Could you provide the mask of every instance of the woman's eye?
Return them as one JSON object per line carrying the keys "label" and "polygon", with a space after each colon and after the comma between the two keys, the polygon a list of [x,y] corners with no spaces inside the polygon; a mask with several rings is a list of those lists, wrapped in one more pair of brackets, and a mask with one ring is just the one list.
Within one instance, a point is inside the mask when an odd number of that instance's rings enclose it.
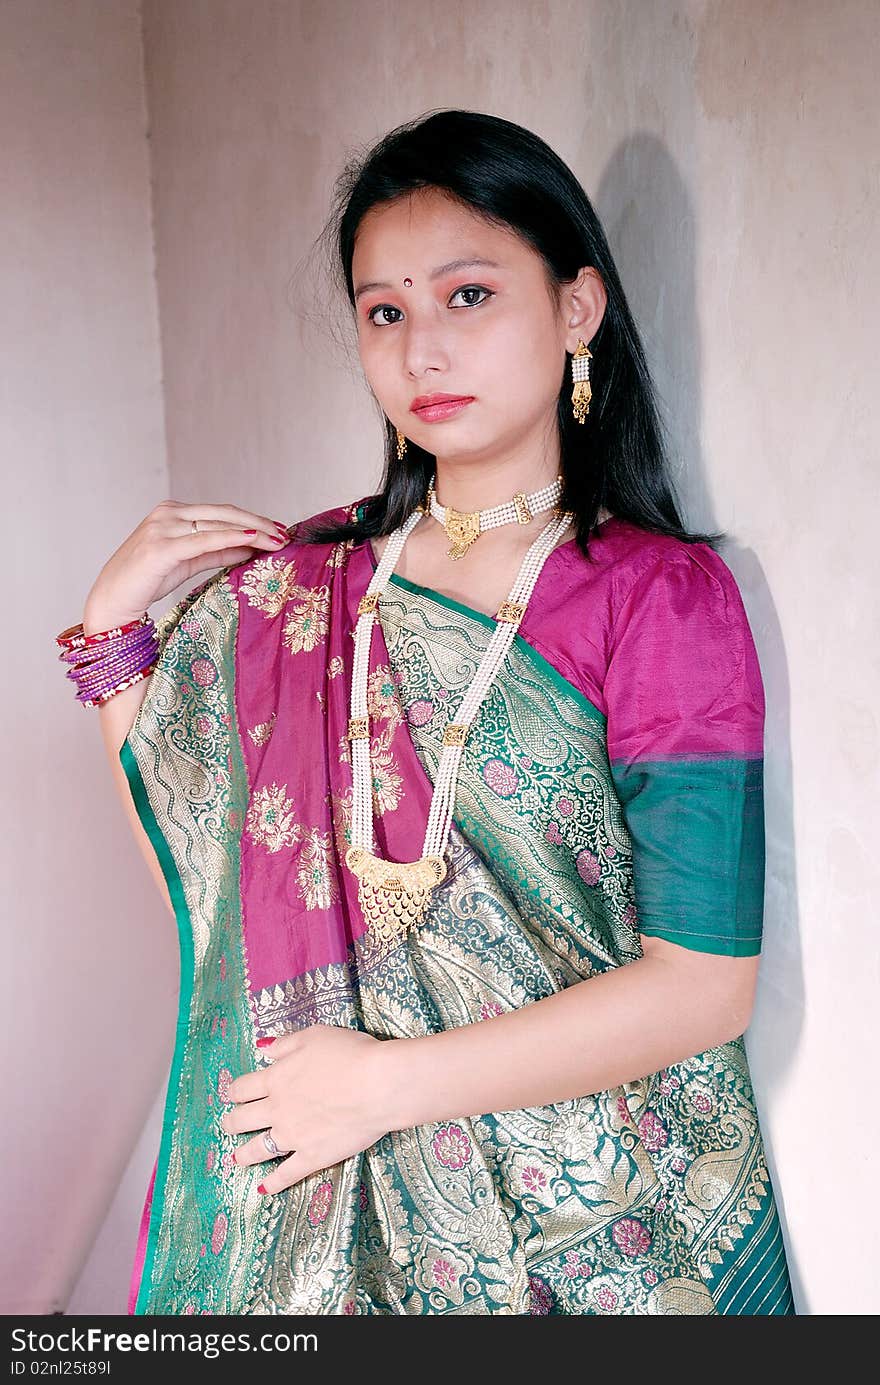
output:
{"label": "woman's eye", "polygon": [[396,313],[400,314],[400,310],[391,305],[385,304],[380,304],[369,310],[367,314],[368,320],[379,326],[386,325],[394,325],[394,322],[389,323],[387,319],[383,322],[377,322],[375,314],[382,313]]}
{"label": "woman's eye", "polygon": [[486,295],[486,298],[475,300],[472,298],[468,298],[464,306],[478,306],[489,297],[493,296],[492,292],[482,286],[472,285],[457,289],[452,296],[453,299],[461,295],[468,295],[481,294]]}

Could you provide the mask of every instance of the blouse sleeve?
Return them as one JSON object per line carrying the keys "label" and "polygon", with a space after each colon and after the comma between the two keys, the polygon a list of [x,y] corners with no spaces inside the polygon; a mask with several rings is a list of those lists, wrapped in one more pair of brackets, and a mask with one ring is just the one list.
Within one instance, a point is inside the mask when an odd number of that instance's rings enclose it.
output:
{"label": "blouse sleeve", "polygon": [[615,620],[605,684],[608,748],[612,775],[631,838],[636,915],[640,931],[698,951],[735,956],[755,955],[761,951],[765,858],[763,783],[764,692],[757,654],[742,599],[733,575],[713,549],[703,544],[665,553],[636,580]]}

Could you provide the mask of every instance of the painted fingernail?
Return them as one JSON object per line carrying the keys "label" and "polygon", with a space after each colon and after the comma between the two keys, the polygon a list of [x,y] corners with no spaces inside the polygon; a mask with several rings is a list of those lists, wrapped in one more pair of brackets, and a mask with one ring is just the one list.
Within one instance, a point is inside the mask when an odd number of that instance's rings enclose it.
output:
{"label": "painted fingernail", "polygon": [[286,534],[287,532],[287,526],[282,523],[277,521],[273,521],[277,528],[281,530]]}
{"label": "painted fingernail", "polygon": [[254,534],[258,533],[256,529],[244,529],[243,532],[247,534]]}
{"label": "painted fingernail", "polygon": [[279,534],[274,536],[271,536],[275,542],[285,544],[287,543],[288,539],[286,534],[283,535]]}
{"label": "painted fingernail", "polygon": [[275,1042],[275,1037],[262,1037],[256,1040],[256,1046],[259,1048],[267,1047]]}
{"label": "painted fingernail", "polygon": [[237,1155],[235,1150],[233,1150],[232,1153],[232,1161],[233,1163],[237,1163]]}
{"label": "painted fingernail", "polygon": [[267,1190],[262,1182],[257,1188],[258,1193],[262,1195],[267,1195]]}

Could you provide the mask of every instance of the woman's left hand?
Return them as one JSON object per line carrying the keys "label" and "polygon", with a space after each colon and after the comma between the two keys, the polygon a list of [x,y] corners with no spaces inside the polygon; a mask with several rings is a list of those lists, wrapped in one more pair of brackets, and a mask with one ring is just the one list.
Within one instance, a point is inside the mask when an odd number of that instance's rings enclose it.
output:
{"label": "woman's left hand", "polygon": [[[384,1041],[362,1031],[320,1024],[278,1038],[264,1050],[271,1061],[265,1069],[244,1073],[229,1084],[227,1099],[236,1106],[222,1115],[221,1126],[227,1133],[260,1132],[252,1139],[236,1147],[234,1157],[239,1165],[270,1164],[260,1189],[268,1193],[278,1193],[311,1174],[367,1149],[385,1134],[382,1093],[377,1081],[377,1054]],[[267,1129],[280,1149],[290,1151],[287,1157],[269,1155],[261,1134]]]}

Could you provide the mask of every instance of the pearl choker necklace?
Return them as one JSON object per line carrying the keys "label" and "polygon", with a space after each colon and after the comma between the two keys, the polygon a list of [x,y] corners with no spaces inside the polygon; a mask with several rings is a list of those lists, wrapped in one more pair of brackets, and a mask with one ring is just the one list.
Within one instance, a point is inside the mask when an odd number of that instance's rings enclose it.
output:
{"label": "pearl choker necklace", "polygon": [[424,918],[432,889],[444,879],[448,869],[444,858],[451,827],[458,771],[467,734],[511,647],[544,564],[574,516],[564,511],[548,523],[527,551],[510,592],[496,614],[496,626],[458,710],[456,720],[445,727],[421,858],[413,862],[396,863],[383,860],[374,853],[372,776],[370,762],[370,729],[367,698],[371,638],[380,596],[398,562],[405,542],[424,512],[420,505],[388,539],[383,555],[358,606],[348,732],[353,772],[351,843],[345,855],[346,865],[358,879],[358,900],[370,932],[379,943],[395,943]]}
{"label": "pearl choker necklace", "polygon": [[452,544],[447,555],[455,561],[464,555],[483,531],[510,523],[528,524],[534,516],[554,507],[562,491],[562,477],[558,476],[553,483],[528,495],[517,493],[510,502],[476,512],[461,512],[440,505],[436,498],[433,482],[429,491],[429,509],[433,518],[443,525]]}

